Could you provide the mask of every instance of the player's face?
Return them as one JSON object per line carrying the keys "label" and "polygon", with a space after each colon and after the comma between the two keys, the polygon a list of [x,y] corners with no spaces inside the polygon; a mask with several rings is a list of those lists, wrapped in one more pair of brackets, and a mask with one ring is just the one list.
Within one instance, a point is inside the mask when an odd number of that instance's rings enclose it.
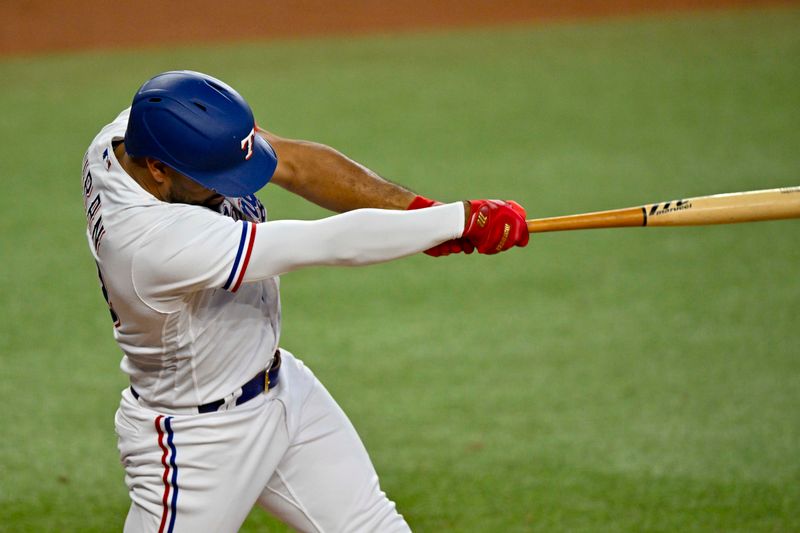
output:
{"label": "player's face", "polygon": [[175,171],[169,172],[170,184],[168,193],[170,197],[166,200],[173,203],[183,203],[195,205],[200,205],[208,207],[216,207],[224,200],[223,196],[209,189],[204,187],[191,179]]}

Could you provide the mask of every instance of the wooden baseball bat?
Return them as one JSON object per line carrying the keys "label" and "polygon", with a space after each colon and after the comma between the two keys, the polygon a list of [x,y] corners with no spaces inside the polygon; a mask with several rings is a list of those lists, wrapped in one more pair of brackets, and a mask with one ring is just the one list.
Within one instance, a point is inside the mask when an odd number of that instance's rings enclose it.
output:
{"label": "wooden baseball bat", "polygon": [[530,233],[586,229],[642,226],[678,226],[720,224],[795,218],[800,218],[800,186],[785,188],[704,196],[621,209],[545,218],[527,220],[528,229]]}

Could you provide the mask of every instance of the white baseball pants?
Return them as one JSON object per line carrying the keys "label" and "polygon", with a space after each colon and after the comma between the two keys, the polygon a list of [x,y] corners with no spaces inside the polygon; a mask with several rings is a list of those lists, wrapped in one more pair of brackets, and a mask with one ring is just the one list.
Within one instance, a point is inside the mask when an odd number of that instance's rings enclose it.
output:
{"label": "white baseball pants", "polygon": [[278,387],[239,406],[206,414],[157,412],[142,406],[126,388],[115,419],[120,454],[132,503],[125,524],[125,532],[236,532],[256,503],[294,529],[304,532],[379,532],[410,531],[406,522],[380,488],[376,472],[358,435],[344,413],[313,373],[287,351],[281,349],[282,363]]}

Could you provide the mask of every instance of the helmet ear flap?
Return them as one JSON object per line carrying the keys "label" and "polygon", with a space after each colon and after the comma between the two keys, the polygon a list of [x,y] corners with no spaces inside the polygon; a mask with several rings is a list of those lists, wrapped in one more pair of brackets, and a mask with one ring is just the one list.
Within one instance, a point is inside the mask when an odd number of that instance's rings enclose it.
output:
{"label": "helmet ear flap", "polygon": [[213,77],[193,71],[170,71],[158,75],[144,83],[133,98],[125,140],[126,150],[131,157],[153,157],[202,185],[223,195],[239,197],[254,193],[268,182],[277,167],[277,156],[265,138],[255,134],[255,121],[249,105],[234,89]]}

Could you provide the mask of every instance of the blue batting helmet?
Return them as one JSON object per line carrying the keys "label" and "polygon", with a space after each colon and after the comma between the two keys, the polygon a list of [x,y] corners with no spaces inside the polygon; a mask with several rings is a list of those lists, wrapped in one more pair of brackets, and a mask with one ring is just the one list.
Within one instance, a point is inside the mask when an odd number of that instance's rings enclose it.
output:
{"label": "blue batting helmet", "polygon": [[158,75],[144,83],[133,98],[125,139],[126,152],[133,157],[151,157],[157,159],[200,184],[225,196],[240,197],[255,193],[270,180],[277,166],[277,157],[271,145],[257,133],[253,114],[248,104],[233,88],[213,77],[193,71],[170,71]]}

